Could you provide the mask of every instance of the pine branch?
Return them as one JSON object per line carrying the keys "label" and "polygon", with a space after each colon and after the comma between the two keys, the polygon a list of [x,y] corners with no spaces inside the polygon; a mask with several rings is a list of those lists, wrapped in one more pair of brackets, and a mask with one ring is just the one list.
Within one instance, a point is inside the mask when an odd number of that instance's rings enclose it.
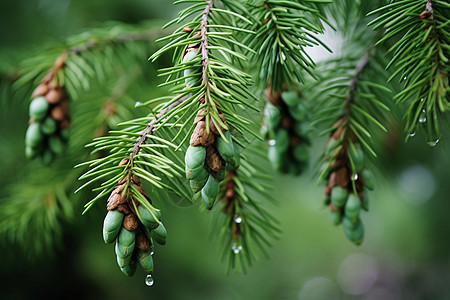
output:
{"label": "pine branch", "polygon": [[[5,196],[1,196],[0,223],[0,236],[2,240],[2,253],[8,256],[13,248],[16,255],[20,254],[21,259],[31,262],[43,257],[48,259],[55,254],[57,249],[61,248],[62,231],[63,225],[68,224],[73,221],[75,210],[72,203],[69,199],[70,189],[67,188],[67,184],[74,177],[63,170],[58,171],[47,169],[42,169],[21,174],[22,182],[9,184],[4,188]],[[41,182],[43,177],[46,182]]]}
{"label": "pine branch", "polygon": [[314,63],[306,52],[305,48],[320,44],[330,51],[315,35],[323,33],[324,29],[322,22],[328,22],[320,13],[325,2],[318,2],[312,1],[304,5],[294,1],[269,1],[254,1],[252,13],[258,21],[251,27],[256,33],[256,38],[247,37],[246,43],[256,51],[251,57],[257,69],[256,76],[266,88],[265,93],[267,103],[264,110],[264,120],[262,132],[268,141],[269,147],[268,156],[275,170],[285,173],[289,172],[298,175],[307,167],[308,158],[307,146],[309,145],[307,107],[298,91],[304,88],[299,84],[305,81],[305,72],[313,76]]}
{"label": "pine branch", "polygon": [[[349,49],[349,53],[338,58],[324,63],[325,68],[318,67],[322,74],[322,81],[317,93],[309,96],[317,99],[317,112],[312,126],[325,123],[326,127],[322,134],[329,134],[329,139],[323,157],[323,161],[319,174],[319,182],[325,183],[324,194],[326,195],[325,204],[330,207],[332,220],[335,225],[342,223],[344,231],[348,239],[358,245],[362,243],[364,235],[364,229],[360,216],[361,209],[368,210],[367,190],[373,188],[372,175],[366,167],[368,154],[377,157],[373,146],[375,142],[375,135],[377,131],[388,131],[384,125],[385,115],[389,108],[384,103],[385,99],[390,99],[390,89],[384,86],[384,82],[379,70],[384,61],[382,51],[374,48],[373,42],[377,37],[361,29],[353,31],[360,33],[343,42],[343,47]],[[335,73],[336,68],[340,70],[339,74]]]}
{"label": "pine branch", "polygon": [[[254,164],[249,163],[249,159],[245,155],[241,155],[242,164],[238,169],[228,170],[219,194],[219,199],[221,199],[221,204],[216,212],[214,226],[211,231],[211,235],[216,235],[219,231],[222,242],[222,259],[227,260],[228,270],[233,269],[237,272],[241,271],[246,272],[247,267],[251,266],[253,261],[258,259],[258,249],[268,258],[268,254],[266,248],[271,245],[271,240],[277,238],[279,233],[278,222],[270,213],[261,207],[261,203],[256,201],[256,195],[275,203],[275,199],[267,192],[268,186],[262,182],[264,172],[262,167],[258,167]],[[258,156],[260,159],[264,159],[264,155],[257,151],[251,148],[249,154]],[[252,190],[257,193],[251,193]]]}
{"label": "pine branch", "polygon": [[[388,51],[394,54],[386,68],[396,68],[389,81],[397,77],[403,86],[403,90],[398,93],[395,97],[398,103],[408,103],[409,107],[405,113],[406,123],[406,139],[419,128],[424,128],[429,143],[432,147],[438,143],[442,136],[442,124],[446,119],[446,113],[450,107],[449,102],[450,98],[448,80],[450,49],[450,33],[444,29],[449,22],[450,8],[447,2],[440,1],[396,1],[371,12],[371,14],[386,11],[368,25],[376,24],[374,28],[385,28],[385,36],[376,44],[395,41]],[[401,35],[400,40],[393,40]]]}
{"label": "pine branch", "polygon": [[290,90],[294,89],[296,83],[301,83],[305,81],[304,71],[315,77],[313,73],[314,63],[305,50],[308,47],[320,45],[331,51],[315,34],[321,34],[324,30],[322,23],[327,21],[313,5],[322,5],[328,2],[318,1],[309,1],[304,5],[296,1],[277,1],[267,0],[265,1],[257,1],[253,6],[251,13],[257,20],[251,28],[256,32],[256,37],[247,37],[243,42],[256,51],[251,57],[257,69],[256,73],[260,86],[265,88],[269,85],[272,92],[281,91],[286,89]]}
{"label": "pine branch", "polygon": [[[58,80],[67,87],[70,98],[76,100],[82,91],[88,90],[90,86],[90,82],[97,78],[104,79],[111,69],[118,66],[117,62],[123,61],[123,57],[145,51],[149,43],[160,36],[160,29],[148,28],[138,28],[128,27],[123,24],[119,24],[109,29],[93,29],[78,36],[74,36],[67,38],[63,45],[50,45],[50,51],[45,51],[38,55],[32,56],[28,59],[24,60],[20,69],[20,77],[15,83],[15,87],[18,88],[31,81],[35,82],[41,79],[42,75],[48,72],[56,58],[65,55],[64,63],[65,65],[64,72],[60,73]],[[142,43],[141,47],[132,47],[141,44]],[[122,60],[117,58],[122,56]]]}

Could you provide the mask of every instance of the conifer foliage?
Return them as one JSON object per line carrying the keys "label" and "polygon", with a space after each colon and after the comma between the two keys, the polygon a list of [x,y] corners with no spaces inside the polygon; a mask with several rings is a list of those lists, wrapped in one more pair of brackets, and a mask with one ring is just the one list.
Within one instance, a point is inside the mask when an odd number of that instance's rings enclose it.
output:
{"label": "conifer foliage", "polygon": [[448,78],[450,50],[448,45],[450,41],[449,23],[450,5],[447,1],[396,1],[371,13],[384,12],[369,24],[375,24],[374,28],[384,27],[386,34],[377,44],[392,40],[400,35],[400,39],[394,41],[389,49],[393,56],[386,68],[396,68],[389,80],[398,77],[403,89],[395,95],[395,100],[400,103],[407,103],[409,107],[405,114],[407,121],[406,130],[407,138],[418,129],[424,128],[431,146],[436,145],[442,137],[442,123],[445,123],[445,115],[449,108],[449,82]]}
{"label": "conifer foliage", "polygon": [[[85,144],[92,150],[90,158],[77,158],[77,168],[67,173],[84,181],[75,192],[93,198],[85,204],[84,214],[97,203],[106,206],[103,228],[104,243],[114,243],[118,267],[125,275],[132,276],[139,264],[148,275],[146,284],[153,285],[155,244],[165,245],[168,234],[158,202],[171,201],[181,206],[201,203],[202,209],[213,215],[211,234],[220,241],[221,252],[229,270],[244,271],[262,254],[268,256],[268,249],[279,235],[279,222],[270,209],[276,202],[270,192],[271,168],[265,164],[268,159],[276,171],[298,176],[307,168],[310,159],[308,152],[313,136],[328,135],[318,169],[318,182],[324,186],[325,205],[329,207],[333,225],[341,224],[348,239],[359,246],[364,240],[364,228],[360,213],[368,210],[368,190],[375,188],[371,161],[376,161],[378,138],[387,132],[386,119],[396,117],[390,112],[394,102],[406,117],[405,129],[408,135],[423,126],[433,146],[441,139],[449,103],[448,61],[450,54],[450,5],[444,1],[432,0],[372,1],[266,0],[180,0],[174,3],[186,7],[164,27],[173,32],[167,36],[118,25],[112,30],[93,30],[92,35],[71,38],[64,49],[35,59],[37,68],[25,67],[16,86],[40,79],[29,105],[30,120],[26,135],[26,153],[29,158],[39,157],[45,165],[58,164],[58,157],[71,152],[63,146],[68,143]],[[104,81],[118,73],[126,78],[130,61],[140,61],[132,55],[143,51],[154,50],[149,59],[154,65],[170,56],[171,64],[159,69],[159,75],[165,78],[156,97],[135,104],[150,110],[149,114],[138,117],[120,101],[127,88],[101,101],[102,109],[93,111],[91,102],[79,98],[81,91],[93,91],[92,84]],[[322,35],[326,27],[341,34],[342,43],[337,55],[316,65],[306,50],[316,45],[329,50]],[[130,116],[111,126],[110,117],[120,113]],[[118,57],[125,63],[114,69],[111,60]],[[77,113],[69,113],[69,98]],[[85,121],[93,115],[102,123]],[[71,118],[75,124],[69,135],[68,129]],[[71,191],[76,183],[72,182],[64,188]],[[87,143],[85,133],[95,139]],[[159,48],[152,44],[157,35]],[[84,126],[75,126],[78,119]],[[346,11],[354,22],[347,19]]]}

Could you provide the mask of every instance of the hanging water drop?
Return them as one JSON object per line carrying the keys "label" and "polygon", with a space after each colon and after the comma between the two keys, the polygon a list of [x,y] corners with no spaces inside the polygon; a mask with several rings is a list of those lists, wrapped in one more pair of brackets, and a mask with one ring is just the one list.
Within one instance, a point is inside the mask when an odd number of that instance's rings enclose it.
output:
{"label": "hanging water drop", "polygon": [[150,254],[151,255],[153,256],[154,252],[154,245],[151,245],[150,250],[151,251]]}
{"label": "hanging water drop", "polygon": [[403,79],[405,82],[407,79],[406,75]]}
{"label": "hanging water drop", "polygon": [[268,141],[268,145],[270,146],[274,146],[276,143],[277,142],[273,139],[272,139]]}
{"label": "hanging water drop", "polygon": [[410,137],[414,137],[416,134],[415,130],[414,132],[410,133],[409,135]]}
{"label": "hanging water drop", "polygon": [[152,274],[148,274],[145,279],[145,284],[148,286],[152,286],[154,284],[154,280],[151,275]]}
{"label": "hanging water drop", "polygon": [[238,215],[235,215],[234,220],[235,223],[240,224],[242,222],[242,218]]}
{"label": "hanging water drop", "polygon": [[242,250],[242,246],[239,245],[239,246],[235,243],[233,243],[232,246],[232,250],[234,254],[240,254],[238,253]]}
{"label": "hanging water drop", "polygon": [[419,122],[421,123],[425,123],[427,120],[426,115],[426,111],[423,109],[419,116]]}
{"label": "hanging water drop", "polygon": [[353,177],[354,182],[355,181],[358,180],[359,176],[356,172]]}

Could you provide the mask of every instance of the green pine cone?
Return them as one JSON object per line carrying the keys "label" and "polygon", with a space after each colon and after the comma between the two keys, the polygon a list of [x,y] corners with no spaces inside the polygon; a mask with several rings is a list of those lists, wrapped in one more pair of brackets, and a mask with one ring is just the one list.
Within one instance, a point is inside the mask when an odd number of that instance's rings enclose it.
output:
{"label": "green pine cone", "polygon": [[367,169],[364,169],[362,172],[362,178],[364,185],[364,187],[370,190],[373,190],[374,186],[374,178],[372,172]]}
{"label": "green pine cone", "polygon": [[70,134],[70,130],[67,128],[63,128],[65,129],[61,129],[60,134],[62,138],[66,141],[69,139]]}
{"label": "green pine cone", "polygon": [[351,230],[355,229],[360,221],[360,218],[354,219],[352,219],[346,216],[344,216],[342,220],[342,223],[343,227],[348,229]]}
{"label": "green pine cone", "polygon": [[274,105],[268,102],[265,106],[264,111],[264,117],[269,131],[272,131],[277,128],[281,119],[281,111]]}
{"label": "green pine cone", "polygon": [[207,177],[209,173],[207,169],[202,165],[194,169],[189,169],[187,165],[185,165],[186,178],[192,180],[200,180],[200,181]]}
{"label": "green pine cone", "polygon": [[203,203],[205,207],[206,208],[210,210],[213,206],[215,202],[219,192],[219,182],[215,179],[213,175],[210,174],[208,179],[205,185],[202,189],[201,192]]}
{"label": "green pine cone", "polygon": [[192,49],[192,50],[187,52],[184,56],[182,60],[182,63],[184,63],[188,62],[196,56],[198,52],[198,50],[196,50]]}
{"label": "green pine cone", "polygon": [[289,146],[289,135],[287,130],[281,128],[277,130],[274,137],[275,141],[275,147],[281,152],[286,152]]}
{"label": "green pine cone", "polygon": [[44,134],[49,135],[53,134],[56,130],[57,128],[57,124],[53,118],[49,117],[47,117],[42,123],[41,129]]}
{"label": "green pine cone", "polygon": [[138,252],[137,250],[137,259],[139,263],[146,273],[152,273],[154,268],[153,260],[152,257],[151,252],[153,251],[149,250],[144,252],[144,251],[139,250]]}
{"label": "green pine cone", "polygon": [[123,274],[130,277],[134,275],[135,271],[136,271],[137,265],[138,264],[134,263],[128,265],[123,268],[120,268]]}
{"label": "green pine cone", "polygon": [[[353,227],[349,226],[343,226],[345,235],[346,235],[349,240],[353,242],[357,245],[359,245],[362,243],[364,235],[364,227],[362,221],[358,218],[356,223],[353,223]],[[346,218],[344,218],[344,222]]]}
{"label": "green pine cone", "polygon": [[115,247],[116,255],[121,258],[125,258],[130,257],[134,249],[135,243],[135,233],[134,231],[130,231],[123,227],[122,227],[116,240],[116,249]]}
{"label": "green pine cone", "polygon": [[300,98],[296,92],[289,91],[291,92],[283,92],[281,95],[282,100],[290,107],[294,107],[297,106],[300,101]]}
{"label": "green pine cone", "polygon": [[358,218],[360,212],[361,206],[361,202],[358,196],[353,193],[351,193],[348,197],[345,206],[345,215],[351,219],[354,220]]}
{"label": "green pine cone", "polygon": [[309,131],[310,133],[309,124],[306,122],[296,122],[293,127],[295,134],[298,136],[308,140],[309,142]]}
{"label": "green pine cone", "polygon": [[25,150],[26,157],[29,159],[34,159],[39,153],[38,149],[34,148],[29,145],[26,145]]}
{"label": "green pine cone", "polygon": [[332,224],[337,225],[338,225],[342,222],[342,218],[343,218],[340,212],[341,211],[331,211],[330,217],[332,222]]}
{"label": "green pine cone", "polygon": [[49,147],[52,152],[57,155],[59,155],[63,153],[64,149],[64,144],[62,140],[57,136],[55,135],[53,135],[49,137]]}
{"label": "green pine cone", "polygon": [[[201,71],[197,68],[190,68],[184,70],[185,84],[187,88],[191,87],[195,85],[199,78],[199,76],[190,76]],[[192,50],[187,52],[183,58],[182,63],[186,63],[192,59],[197,55],[198,51],[199,50]]]}
{"label": "green pine cone", "polygon": [[29,113],[30,117],[35,119],[33,120],[37,121],[41,120],[46,116],[49,106],[49,104],[43,96],[41,96],[32,100],[29,107]]}
{"label": "green pine cone", "polygon": [[29,126],[26,133],[26,145],[28,145],[34,148],[38,147],[41,142],[43,141],[43,137],[44,137],[41,131],[41,124],[38,122],[34,122],[29,125]]}
{"label": "green pine cone", "polygon": [[192,190],[195,193],[199,192],[205,185],[209,177],[209,172],[205,178],[204,178],[192,180],[189,180],[189,183]]}
{"label": "green pine cone", "polygon": [[161,219],[161,214],[159,210],[153,209],[150,211],[142,205],[138,205],[138,217],[145,227],[149,228],[150,229],[156,228],[158,226]]}
{"label": "green pine cone", "polygon": [[355,145],[355,149],[354,150],[350,148],[348,151],[350,158],[353,163],[354,172],[359,173],[363,171],[365,162],[364,158],[364,154],[360,146],[359,145]]}
{"label": "green pine cone", "polygon": [[234,145],[230,131],[226,131],[223,133],[225,138],[223,138],[220,134],[215,140],[215,145],[222,158],[224,159],[227,165],[227,167],[234,168],[238,165],[237,164],[236,152],[234,149]]}
{"label": "green pine cone", "polygon": [[339,208],[342,207],[347,199],[348,195],[348,190],[339,186],[336,186],[331,189],[331,193],[330,198],[332,202],[335,206]]}
{"label": "green pine cone", "polygon": [[268,149],[268,158],[274,170],[281,170],[282,167],[284,163],[284,158],[281,152],[274,146],[270,146]]}
{"label": "green pine cone", "polygon": [[205,160],[206,156],[206,148],[202,146],[189,146],[186,152],[185,156],[185,160],[186,168],[190,169],[192,170],[204,165]]}
{"label": "green pine cone", "polygon": [[132,257],[131,255],[127,257],[123,258],[120,257],[116,255],[117,262],[120,269],[125,268],[130,265],[131,257]]}
{"label": "green pine cone", "polygon": [[226,176],[226,172],[225,168],[220,169],[218,172],[215,173],[215,178],[216,178],[218,182],[222,182],[225,178]]}
{"label": "green pine cone", "polygon": [[308,148],[306,145],[302,144],[298,144],[292,151],[293,155],[298,162],[303,162],[305,163],[309,161]]}
{"label": "green pine cone", "polygon": [[364,194],[363,199],[361,205],[362,209],[366,210],[364,211],[369,211],[369,203],[368,192],[366,191],[364,191]]}
{"label": "green pine cone", "polygon": [[151,231],[151,236],[154,241],[161,245],[165,245],[166,244],[167,232],[163,223],[160,223],[159,226]]}
{"label": "green pine cone", "polygon": [[54,158],[54,154],[48,149],[45,149],[43,153],[41,153],[39,157],[41,161],[42,164],[46,166],[50,165]]}
{"label": "green pine cone", "polygon": [[115,240],[122,225],[122,223],[124,216],[122,213],[116,210],[110,210],[106,215],[104,219],[103,228],[103,238],[106,244],[107,243],[111,243]]}
{"label": "green pine cone", "polygon": [[297,121],[307,121],[308,109],[306,105],[303,101],[299,101],[298,104],[290,109],[291,116]]}

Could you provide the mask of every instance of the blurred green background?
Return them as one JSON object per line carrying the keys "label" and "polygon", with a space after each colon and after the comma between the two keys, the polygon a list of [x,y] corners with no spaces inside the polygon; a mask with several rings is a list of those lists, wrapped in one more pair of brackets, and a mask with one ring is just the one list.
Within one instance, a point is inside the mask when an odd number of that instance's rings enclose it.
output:
{"label": "blurred green background", "polygon": [[[44,249],[45,254],[32,261],[21,256],[17,245],[8,246],[9,240],[1,240],[3,256],[0,265],[0,299],[41,299],[53,297],[64,299],[300,299],[362,299],[366,300],[427,299],[450,299],[450,184],[450,159],[445,145],[429,148],[419,133],[404,145],[401,130],[393,126],[382,144],[376,171],[376,189],[370,193],[370,211],[362,216],[366,230],[365,240],[362,246],[356,247],[346,239],[341,227],[334,228],[329,219],[329,212],[322,204],[322,190],[315,184],[314,171],[315,156],[307,173],[297,178],[278,175],[275,181],[273,194],[280,204],[276,207],[266,205],[281,222],[282,234],[270,250],[270,259],[262,258],[250,268],[248,274],[225,274],[225,264],[219,261],[218,241],[209,238],[210,214],[201,212],[198,206],[179,208],[169,203],[156,203],[162,209],[169,236],[167,245],[155,248],[155,286],[147,287],[144,283],[145,274],[139,269],[133,278],[126,278],[117,268],[113,245],[105,245],[100,237],[105,207],[96,207],[86,215],[80,215],[85,199],[73,198],[75,210],[74,218],[62,223],[62,241],[53,255],[51,249]],[[0,76],[3,85],[10,85],[16,79],[20,62],[43,49],[45,45],[113,20],[131,24],[139,24],[152,18],[159,27],[175,15],[179,9],[166,0],[38,0],[3,0],[0,4]],[[33,172],[42,167],[38,162],[23,167],[23,141],[27,124],[29,88],[12,93],[3,93],[0,102],[0,196],[9,196],[5,187],[24,182],[23,172]],[[145,88],[135,89],[131,94],[136,100],[148,99],[156,93],[155,66],[147,62],[151,49],[142,57],[141,67],[148,70],[143,72],[140,84],[145,81]],[[326,140],[317,138],[310,153],[320,153]],[[70,151],[88,153],[83,148]]]}

